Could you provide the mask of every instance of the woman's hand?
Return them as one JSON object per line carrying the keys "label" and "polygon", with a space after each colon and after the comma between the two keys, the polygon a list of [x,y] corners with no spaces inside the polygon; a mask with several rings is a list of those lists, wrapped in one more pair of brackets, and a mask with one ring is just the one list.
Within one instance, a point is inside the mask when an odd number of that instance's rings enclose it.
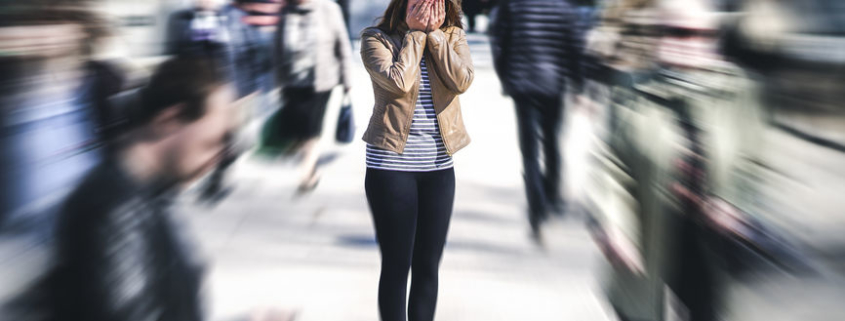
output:
{"label": "woman's hand", "polygon": [[446,13],[445,12],[445,0],[432,0],[437,3],[433,5],[431,9],[430,19],[425,32],[430,32],[439,29],[443,24],[445,20]]}
{"label": "woman's hand", "polygon": [[411,7],[408,11],[406,18],[406,22],[410,30],[426,31],[430,21],[431,17],[431,11],[433,0],[422,0]]}

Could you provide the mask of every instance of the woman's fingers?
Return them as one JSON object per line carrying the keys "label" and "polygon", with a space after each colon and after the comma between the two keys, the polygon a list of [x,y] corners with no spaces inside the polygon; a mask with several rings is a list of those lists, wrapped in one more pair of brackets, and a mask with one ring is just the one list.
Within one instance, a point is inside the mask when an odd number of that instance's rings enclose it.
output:
{"label": "woman's fingers", "polygon": [[430,17],[430,11],[432,3],[432,0],[423,0],[423,4],[420,6],[418,14],[418,18],[419,18],[421,22]]}
{"label": "woman's fingers", "polygon": [[446,0],[438,0],[437,3],[437,8],[438,20],[436,21],[443,21],[443,20],[445,17],[445,1],[448,1]]}
{"label": "woman's fingers", "polygon": [[439,29],[442,24],[443,19],[444,17],[443,13],[444,7],[444,0],[435,0],[436,2],[432,13],[435,18],[433,20],[433,25],[432,30]]}

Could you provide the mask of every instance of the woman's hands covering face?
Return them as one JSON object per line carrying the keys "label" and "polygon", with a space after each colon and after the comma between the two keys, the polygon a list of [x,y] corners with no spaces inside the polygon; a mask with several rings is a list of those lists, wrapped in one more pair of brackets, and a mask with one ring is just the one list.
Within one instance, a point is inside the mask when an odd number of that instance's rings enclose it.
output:
{"label": "woman's hands covering face", "polygon": [[432,17],[432,9],[434,6],[434,0],[422,0],[410,6],[410,7],[407,11],[406,22],[410,30],[428,31],[429,24]]}

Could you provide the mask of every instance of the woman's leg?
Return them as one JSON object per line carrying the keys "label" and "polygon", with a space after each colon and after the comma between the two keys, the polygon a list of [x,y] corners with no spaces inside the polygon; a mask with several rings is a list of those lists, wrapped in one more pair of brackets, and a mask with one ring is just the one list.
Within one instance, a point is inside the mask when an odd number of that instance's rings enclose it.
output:
{"label": "woman's leg", "polygon": [[300,191],[309,191],[315,188],[321,176],[319,171],[318,162],[322,152],[321,136],[323,123],[328,101],[332,92],[315,92],[309,99],[307,120],[302,120],[308,123],[305,134],[308,138],[303,143],[301,149],[303,156],[300,171],[302,175],[300,182]]}
{"label": "woman's leg", "polygon": [[320,177],[320,174],[317,165],[322,150],[319,136],[315,138],[311,138],[302,143],[301,150],[303,155],[299,170],[301,175],[299,187],[300,191],[309,191],[316,187],[316,185]]}
{"label": "woman's leg", "polygon": [[406,293],[409,269],[411,265],[411,258],[414,245],[414,237],[417,223],[418,207],[418,190],[416,173],[368,169],[366,174],[365,187],[367,197],[373,217],[377,237],[382,259],[378,298],[381,321],[406,321]]}
{"label": "woman's leg", "polygon": [[419,186],[419,210],[412,263],[412,282],[409,303],[409,321],[430,321],[434,319],[438,288],[438,271],[447,235],[449,224],[453,209],[455,190],[455,178],[453,169],[424,173]]}

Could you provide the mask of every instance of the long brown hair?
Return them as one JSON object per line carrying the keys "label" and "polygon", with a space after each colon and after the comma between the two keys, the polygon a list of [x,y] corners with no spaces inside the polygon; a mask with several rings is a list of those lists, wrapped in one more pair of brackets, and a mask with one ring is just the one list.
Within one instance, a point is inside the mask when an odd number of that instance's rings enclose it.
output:
{"label": "long brown hair", "polygon": [[[406,15],[408,3],[408,0],[391,0],[391,1],[380,21],[377,25],[378,28],[384,31],[389,32],[395,31],[401,27],[407,27],[406,20]],[[453,26],[463,28],[461,20],[462,15],[461,6],[462,0],[436,0],[439,1],[445,1],[445,7],[446,15],[441,29]]]}

